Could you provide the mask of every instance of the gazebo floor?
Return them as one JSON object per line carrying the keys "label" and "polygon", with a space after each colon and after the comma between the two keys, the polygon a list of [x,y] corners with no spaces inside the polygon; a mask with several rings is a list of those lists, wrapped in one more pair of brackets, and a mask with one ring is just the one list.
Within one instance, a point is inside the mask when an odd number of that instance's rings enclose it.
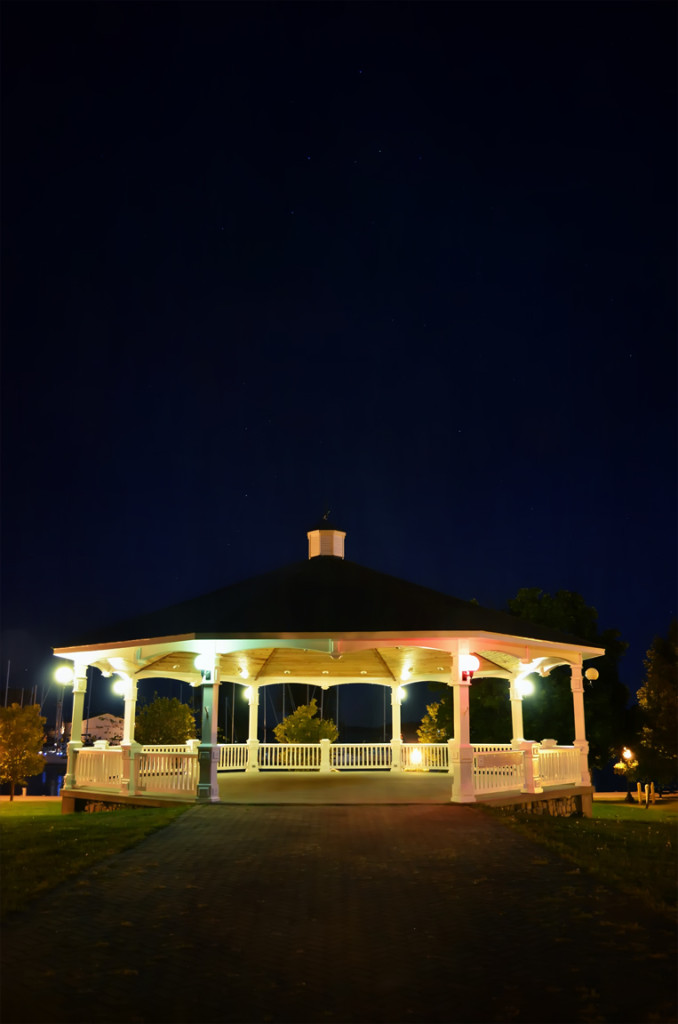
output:
{"label": "gazebo floor", "polygon": [[328,774],[313,772],[282,772],[261,771],[241,773],[219,773],[220,798],[223,803],[234,804],[450,804],[452,781],[448,773],[410,772],[335,772]]}

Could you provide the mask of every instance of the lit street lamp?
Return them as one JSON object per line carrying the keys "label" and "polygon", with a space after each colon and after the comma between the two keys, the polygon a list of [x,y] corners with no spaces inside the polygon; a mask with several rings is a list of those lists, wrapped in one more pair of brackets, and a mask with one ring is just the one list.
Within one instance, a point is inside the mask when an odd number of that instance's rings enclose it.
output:
{"label": "lit street lamp", "polygon": [[634,756],[633,752],[627,747],[623,747],[621,755],[621,759],[613,767],[615,774],[625,777],[627,784],[627,794],[625,800],[628,803],[633,803],[633,799],[630,788],[633,775],[638,767],[638,763]]}

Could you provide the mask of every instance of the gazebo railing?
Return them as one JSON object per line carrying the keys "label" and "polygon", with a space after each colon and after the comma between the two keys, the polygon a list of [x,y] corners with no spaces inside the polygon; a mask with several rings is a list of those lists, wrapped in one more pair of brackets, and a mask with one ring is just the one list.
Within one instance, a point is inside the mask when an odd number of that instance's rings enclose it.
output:
{"label": "gazebo railing", "polygon": [[75,785],[83,788],[89,786],[100,789],[120,790],[123,778],[122,773],[123,765],[121,748],[96,749],[92,748],[83,748],[78,751],[75,767]]}
{"label": "gazebo railing", "polygon": [[258,749],[258,767],[263,770],[269,769],[312,770],[320,769],[321,763],[321,749],[320,744],[311,743],[305,744],[260,743]]}
{"label": "gazebo railing", "polygon": [[523,788],[525,780],[525,755],[523,751],[512,749],[510,745],[485,745],[474,745],[473,771],[474,790],[476,794],[483,794],[504,792]]}
{"label": "gazebo railing", "polygon": [[447,743],[403,743],[401,747],[401,766],[404,770],[421,771],[429,771],[434,770],[449,771],[449,748]]}
{"label": "gazebo railing", "polygon": [[569,747],[556,747],[546,748],[542,747],[539,751],[539,772],[542,786],[551,786],[571,783],[575,783],[579,780],[581,771],[580,753],[574,746]]}
{"label": "gazebo railing", "polygon": [[184,793],[195,792],[198,783],[199,769],[197,753],[187,753],[185,749],[179,754],[162,751],[149,752],[147,748],[138,760],[137,777],[137,791],[164,793]]}
{"label": "gazebo railing", "polygon": [[390,769],[392,762],[392,751],[390,743],[333,743],[330,748],[330,762],[331,768],[341,770],[361,770]]}
{"label": "gazebo railing", "polygon": [[[399,752],[400,762],[397,766],[406,771],[451,771],[449,744],[413,743],[327,743],[317,744],[219,744],[219,771],[246,771],[253,750],[258,751],[256,768],[260,770],[297,771],[387,771],[393,768],[393,753]],[[198,794],[199,765],[197,740],[185,745],[145,746],[134,754],[124,748],[102,746],[78,749],[75,760],[73,789],[184,795]],[[510,744],[473,744],[473,788],[478,797],[518,791],[536,792],[561,786],[576,785],[581,781],[581,753],[575,746],[554,746],[551,740],[546,747],[537,742],[517,749]]]}
{"label": "gazebo railing", "polygon": [[247,743],[231,743],[227,744],[219,744],[219,750],[218,771],[238,771],[247,768],[249,757],[249,749]]}

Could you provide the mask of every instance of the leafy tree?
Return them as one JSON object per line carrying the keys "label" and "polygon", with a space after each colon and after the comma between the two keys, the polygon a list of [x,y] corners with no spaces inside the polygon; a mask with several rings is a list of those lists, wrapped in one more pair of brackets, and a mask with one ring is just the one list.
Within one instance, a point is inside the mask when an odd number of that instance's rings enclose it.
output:
{"label": "leafy tree", "polygon": [[315,718],[318,711],[316,699],[314,697],[309,704],[301,705],[274,728],[274,734],[278,743],[316,743],[323,739],[328,739],[333,742],[338,738],[338,730],[332,719],[319,719]]}
{"label": "leafy tree", "polygon": [[197,734],[194,715],[189,707],[176,698],[160,698],[156,693],[153,701],[142,708],[136,716],[135,727],[135,740],[142,744],[177,744],[184,743]]}
{"label": "leafy tree", "polygon": [[436,702],[427,706],[427,714],[423,717],[421,725],[417,730],[417,734],[421,742],[426,743],[436,743],[443,742],[448,738],[448,734],[446,724],[438,723],[438,715],[441,704]]}
{"label": "leafy tree", "polygon": [[662,785],[672,783],[678,775],[678,620],[674,619],[671,623],[666,637],[656,636],[645,661],[645,682],[638,692],[638,701],[641,717],[640,754],[639,758],[642,773]]}
{"label": "leafy tree", "polygon": [[40,715],[40,707],[36,705],[22,707],[15,702],[8,707],[0,708],[0,780],[10,783],[10,801],[14,799],[15,787],[19,784],[25,784],[28,777],[40,773],[44,768],[44,760],[40,753],[44,739],[44,726],[46,719]]}

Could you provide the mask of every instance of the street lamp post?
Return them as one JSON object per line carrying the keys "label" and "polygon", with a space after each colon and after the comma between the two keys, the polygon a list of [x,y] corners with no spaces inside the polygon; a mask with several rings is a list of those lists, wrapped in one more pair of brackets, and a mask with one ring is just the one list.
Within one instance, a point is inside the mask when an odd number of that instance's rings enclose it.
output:
{"label": "street lamp post", "polygon": [[630,788],[631,784],[630,774],[633,769],[633,760],[634,762],[633,752],[627,747],[625,747],[622,752],[622,757],[625,764],[627,787],[627,794],[625,800],[628,803],[633,803],[633,799]]}
{"label": "street lamp post", "polygon": [[61,748],[63,742],[64,725],[63,718],[63,712],[64,692],[63,687],[73,683],[74,679],[74,674],[72,669],[67,666],[63,665],[56,669],[54,676],[55,680],[62,689],[59,690],[59,696],[57,700],[55,726],[55,739]]}

